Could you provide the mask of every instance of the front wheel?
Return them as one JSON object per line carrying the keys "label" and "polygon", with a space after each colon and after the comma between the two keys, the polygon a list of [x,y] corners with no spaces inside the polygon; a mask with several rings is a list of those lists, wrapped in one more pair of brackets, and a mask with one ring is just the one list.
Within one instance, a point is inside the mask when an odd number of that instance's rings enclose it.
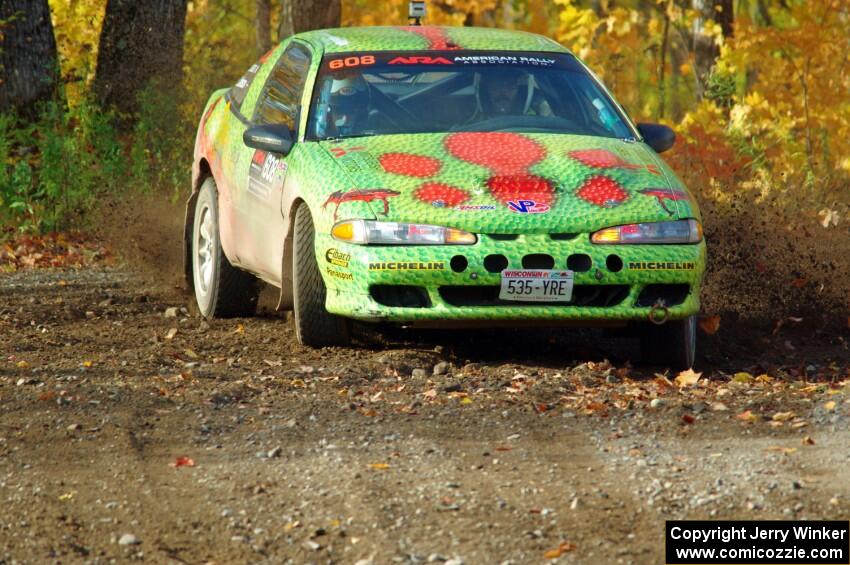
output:
{"label": "front wheel", "polygon": [[191,244],[191,250],[194,292],[200,312],[207,319],[215,318],[251,316],[255,314],[259,292],[259,284],[254,276],[231,265],[222,249],[219,234],[219,218],[217,189],[213,178],[207,178],[203,184],[196,202]]}
{"label": "front wheel", "polygon": [[667,366],[674,370],[685,370],[693,367],[695,362],[696,340],[696,316],[691,316],[682,320],[669,321],[661,325],[645,324],[640,328],[640,346],[642,361],[647,364]]}
{"label": "front wheel", "polygon": [[315,253],[315,237],[313,221],[308,206],[301,204],[297,209],[295,214],[293,260],[292,270],[294,309],[294,320],[297,338],[300,344],[313,347],[336,346],[347,345],[350,341],[350,320],[329,313],[325,306],[327,290],[321,275]]}

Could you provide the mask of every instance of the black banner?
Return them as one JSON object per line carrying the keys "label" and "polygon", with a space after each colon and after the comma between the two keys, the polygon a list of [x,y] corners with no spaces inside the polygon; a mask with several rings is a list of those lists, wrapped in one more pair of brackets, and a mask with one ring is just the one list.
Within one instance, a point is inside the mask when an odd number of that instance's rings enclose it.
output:
{"label": "black banner", "polygon": [[666,564],[671,565],[701,565],[723,564],[746,565],[772,565],[776,564],[817,565],[850,564],[850,524],[846,521],[791,521],[766,520],[762,521],[666,521]]}

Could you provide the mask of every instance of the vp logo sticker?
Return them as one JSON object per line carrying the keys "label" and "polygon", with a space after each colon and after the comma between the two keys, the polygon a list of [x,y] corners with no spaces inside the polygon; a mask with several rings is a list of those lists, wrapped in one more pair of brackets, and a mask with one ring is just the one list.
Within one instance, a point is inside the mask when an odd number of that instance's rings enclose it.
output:
{"label": "vp logo sticker", "polygon": [[549,211],[550,207],[548,204],[538,203],[532,200],[519,200],[517,201],[510,201],[507,203],[509,208],[513,211],[519,213],[527,214],[544,213]]}

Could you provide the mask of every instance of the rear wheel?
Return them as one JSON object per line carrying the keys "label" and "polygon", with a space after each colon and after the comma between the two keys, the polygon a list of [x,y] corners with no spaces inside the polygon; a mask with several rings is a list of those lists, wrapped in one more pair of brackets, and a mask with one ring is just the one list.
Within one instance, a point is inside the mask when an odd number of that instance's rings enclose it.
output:
{"label": "rear wheel", "polygon": [[207,178],[203,184],[196,202],[192,235],[192,268],[195,297],[201,314],[206,318],[251,316],[255,314],[259,292],[259,284],[254,276],[231,265],[222,249],[219,236],[219,224],[217,190],[213,178]]}
{"label": "rear wheel", "polygon": [[692,368],[695,361],[696,339],[696,316],[691,316],[682,320],[669,321],[661,325],[645,324],[640,329],[640,346],[642,361],[647,364],[667,366],[676,371]]}
{"label": "rear wheel", "polygon": [[323,281],[316,258],[314,242],[314,226],[310,212],[305,204],[297,207],[295,216],[292,276],[293,281],[294,317],[297,338],[300,344],[315,347],[347,345],[350,341],[350,320],[329,313],[325,306],[327,290]]}

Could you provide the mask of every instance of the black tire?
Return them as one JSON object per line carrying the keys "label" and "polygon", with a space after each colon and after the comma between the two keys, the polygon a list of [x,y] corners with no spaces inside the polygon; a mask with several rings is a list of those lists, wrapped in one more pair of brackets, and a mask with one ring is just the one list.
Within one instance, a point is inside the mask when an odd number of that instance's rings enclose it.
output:
{"label": "black tire", "polygon": [[350,344],[350,320],[329,313],[325,306],[327,291],[318,266],[314,244],[314,226],[310,212],[307,206],[303,204],[298,206],[295,215],[292,274],[294,307],[294,320],[297,338],[300,344],[312,347],[341,346]]}
{"label": "black tire", "polygon": [[231,265],[222,249],[219,234],[218,198],[216,184],[212,178],[207,178],[203,183],[196,202],[191,240],[191,253],[193,284],[197,304],[202,315],[208,319],[253,316],[256,312],[259,289],[259,282],[254,276]]}
{"label": "black tire", "polygon": [[646,323],[640,328],[640,349],[643,363],[651,365],[666,366],[673,370],[679,371],[688,369],[693,367],[695,362],[696,340],[696,315],[682,320],[669,321],[661,325]]}

